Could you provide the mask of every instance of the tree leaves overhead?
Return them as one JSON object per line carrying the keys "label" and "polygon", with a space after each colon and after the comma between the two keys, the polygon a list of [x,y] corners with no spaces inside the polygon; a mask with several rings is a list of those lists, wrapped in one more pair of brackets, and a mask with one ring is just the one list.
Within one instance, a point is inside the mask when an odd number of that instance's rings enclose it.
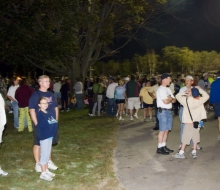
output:
{"label": "tree leaves overhead", "polygon": [[[85,77],[88,70],[92,65],[104,58],[114,55],[130,41],[134,38],[140,28],[155,30],[152,25],[154,20],[158,18],[164,11],[163,7],[167,0],[2,0],[0,3],[0,20],[1,24],[0,33],[0,38],[2,45],[0,51],[2,61],[12,64],[30,64],[48,71],[62,75],[67,75],[72,77],[81,76]],[[124,39],[124,43],[115,43],[122,40],[120,39]]]}

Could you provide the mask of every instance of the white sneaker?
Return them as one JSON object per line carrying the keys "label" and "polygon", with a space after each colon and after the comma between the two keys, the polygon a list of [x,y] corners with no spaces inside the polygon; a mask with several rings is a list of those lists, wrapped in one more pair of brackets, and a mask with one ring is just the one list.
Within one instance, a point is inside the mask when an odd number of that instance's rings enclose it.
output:
{"label": "white sneaker", "polygon": [[[201,150],[202,148],[202,146],[201,148],[198,144],[197,146],[197,150]],[[193,147],[192,148],[193,150]]]}
{"label": "white sneaker", "polygon": [[46,173],[47,174],[52,177],[56,177],[54,176],[57,174],[50,172],[47,168]]}
{"label": "white sneaker", "polygon": [[132,121],[134,120],[132,115],[130,118],[131,122]]}
{"label": "white sneaker", "polygon": [[54,179],[46,173],[41,173],[40,178],[41,179],[48,181],[52,181]]}
{"label": "white sneaker", "polygon": [[135,113],[134,116],[135,117],[138,119],[139,119],[137,113]]}
{"label": "white sneaker", "polygon": [[197,150],[201,150],[203,148],[201,146],[197,145]]}
{"label": "white sneaker", "polygon": [[178,158],[183,159],[185,158],[185,155],[183,154],[176,153],[176,154],[171,156],[174,158]]}
{"label": "white sneaker", "polygon": [[38,163],[36,163],[35,167],[35,171],[38,172],[42,172],[41,167],[42,166]]}
{"label": "white sneaker", "polygon": [[58,168],[50,159],[48,162],[48,168],[53,170],[57,170]]}
{"label": "white sneaker", "polygon": [[191,153],[191,155],[193,158],[197,158],[197,154],[195,153]]}
{"label": "white sneaker", "polygon": [[120,117],[119,119],[120,121],[124,120],[124,118]]}
{"label": "white sneaker", "polygon": [[118,117],[118,113],[117,112],[116,117]]}
{"label": "white sneaker", "polygon": [[69,112],[69,109],[67,109],[66,112]]}
{"label": "white sneaker", "polygon": [[0,175],[5,176],[9,175],[8,174],[8,173],[2,170],[0,166]]}
{"label": "white sneaker", "polygon": [[13,111],[9,111],[8,113],[13,113]]}

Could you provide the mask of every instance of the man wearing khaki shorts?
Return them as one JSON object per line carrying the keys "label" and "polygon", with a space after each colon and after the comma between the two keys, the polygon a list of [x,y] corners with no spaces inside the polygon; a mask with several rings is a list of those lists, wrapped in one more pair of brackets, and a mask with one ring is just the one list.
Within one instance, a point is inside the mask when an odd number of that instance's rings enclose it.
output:
{"label": "man wearing khaki shorts", "polygon": [[[184,126],[182,138],[182,143],[181,150],[176,154],[171,157],[176,158],[185,158],[184,152],[186,145],[189,145],[192,138],[194,144],[193,145],[193,150],[191,154],[192,157],[195,158],[197,157],[196,151],[197,147],[197,143],[200,142],[200,132],[199,134],[200,129],[197,125],[195,129],[195,127],[193,122],[199,122],[202,120],[207,118],[206,112],[203,104],[209,99],[209,95],[203,90],[199,87],[195,87],[197,88],[188,89],[184,92],[180,92],[176,95],[176,99],[183,105],[183,110],[182,121],[184,124]],[[202,96],[199,95],[201,94]]]}
{"label": "man wearing khaki shorts", "polygon": [[138,82],[135,81],[135,76],[133,75],[131,75],[131,80],[127,83],[126,88],[125,95],[126,93],[126,99],[128,102],[127,110],[128,108],[130,112],[130,120],[134,120],[133,117],[133,110],[135,107],[136,111],[134,115],[137,119],[139,119],[138,116],[138,112],[140,108],[140,99],[139,95],[141,86]]}

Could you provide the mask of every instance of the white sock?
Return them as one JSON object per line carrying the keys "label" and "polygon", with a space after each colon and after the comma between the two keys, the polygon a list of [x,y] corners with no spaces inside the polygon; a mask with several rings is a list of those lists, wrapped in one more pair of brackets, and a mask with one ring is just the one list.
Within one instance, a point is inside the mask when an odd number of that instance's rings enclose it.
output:
{"label": "white sock", "polygon": [[161,148],[162,147],[162,143],[158,143],[158,148]]}
{"label": "white sock", "polygon": [[193,149],[192,154],[196,153],[196,150],[194,150]]}
{"label": "white sock", "polygon": [[46,174],[46,170],[45,172],[40,173],[42,174]]}
{"label": "white sock", "polygon": [[179,154],[184,154],[184,152],[185,151],[181,150],[180,149]]}
{"label": "white sock", "polygon": [[166,142],[162,142],[162,147],[166,146]]}

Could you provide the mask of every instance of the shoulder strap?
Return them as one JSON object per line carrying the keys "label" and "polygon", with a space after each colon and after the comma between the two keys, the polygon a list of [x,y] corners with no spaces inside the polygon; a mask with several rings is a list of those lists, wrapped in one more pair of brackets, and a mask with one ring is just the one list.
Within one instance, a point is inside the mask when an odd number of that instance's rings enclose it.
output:
{"label": "shoulder strap", "polygon": [[186,98],[186,102],[189,113],[192,121],[193,121],[193,119],[188,105],[188,100],[187,102],[188,98]]}

